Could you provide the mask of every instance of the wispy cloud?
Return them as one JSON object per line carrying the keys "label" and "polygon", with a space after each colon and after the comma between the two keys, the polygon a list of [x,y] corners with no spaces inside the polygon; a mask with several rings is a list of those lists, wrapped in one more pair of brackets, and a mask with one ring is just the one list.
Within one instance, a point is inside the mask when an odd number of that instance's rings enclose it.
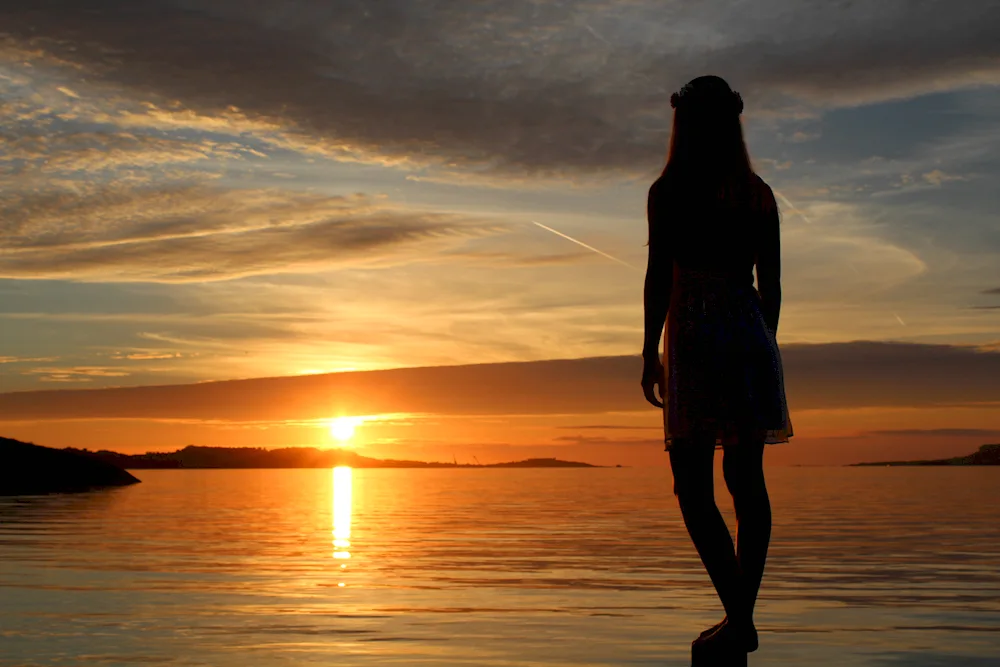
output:
{"label": "wispy cloud", "polygon": [[[81,131],[56,134],[18,134],[8,131],[7,136],[0,135],[0,163],[24,173],[35,173],[49,179],[61,177],[66,178],[78,173],[83,173],[92,178],[101,172],[134,169],[146,170],[167,165],[189,164],[202,161],[238,158],[245,149],[235,143],[226,145],[207,141],[186,141],[175,138],[138,135],[122,132],[114,134]],[[34,130],[44,130],[36,126]]]}
{"label": "wispy cloud", "polygon": [[965,180],[964,176],[946,173],[938,169],[935,169],[921,175],[924,181],[933,185],[939,188],[944,182],[959,180]]}
{"label": "wispy cloud", "polygon": [[364,196],[336,197],[276,190],[226,189],[199,184],[164,187],[133,187],[110,184],[80,186],[80,193],[64,190],[13,192],[0,196],[0,214],[5,251],[0,257],[0,277],[180,282],[214,280],[269,273],[284,273],[362,263],[379,263],[419,240],[421,249],[411,259],[456,245],[465,239],[499,231],[499,224],[465,219],[456,216],[404,210]]}
{"label": "wispy cloud", "polygon": [[182,357],[181,353],[173,352],[135,352],[129,353],[117,352],[111,355],[111,359],[122,360],[136,360],[141,361],[158,360],[177,359]]}
{"label": "wispy cloud", "polygon": [[590,436],[577,434],[579,435],[559,436],[553,438],[553,442],[562,444],[579,445],[621,445],[662,446],[663,441],[662,437],[634,438],[615,438],[604,436]]}
{"label": "wispy cloud", "polygon": [[43,367],[22,371],[23,374],[39,376],[40,380],[44,382],[90,382],[97,378],[114,378],[127,377],[130,373],[122,369],[110,367],[88,367]]}
{"label": "wispy cloud", "polygon": [[490,264],[509,267],[558,266],[580,263],[591,260],[594,255],[584,252],[546,253],[532,254],[500,251],[482,250],[461,250],[443,252],[442,256],[446,258],[452,258],[475,262],[481,264]]}

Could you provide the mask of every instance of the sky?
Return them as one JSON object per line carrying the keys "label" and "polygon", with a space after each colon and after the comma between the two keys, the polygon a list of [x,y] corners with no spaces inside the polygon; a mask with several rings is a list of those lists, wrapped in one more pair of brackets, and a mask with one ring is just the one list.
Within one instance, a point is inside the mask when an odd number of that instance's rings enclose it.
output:
{"label": "sky", "polygon": [[[961,454],[1000,438],[1000,60],[1000,6],[992,2],[689,2],[638,0],[555,2],[337,2],[313,0],[36,0],[0,8],[0,434],[50,445],[142,451],[195,444],[235,446],[345,446],[379,457],[494,461],[543,456],[632,465],[664,465],[661,416],[639,393],[646,192],[663,165],[670,126],[669,95],[694,76],[717,73],[743,95],[746,140],[756,169],[775,189],[781,210],[784,301],[780,329],[795,437],[767,454],[777,463],[814,464]],[[356,416],[354,436],[344,444],[330,436],[330,419]]]}

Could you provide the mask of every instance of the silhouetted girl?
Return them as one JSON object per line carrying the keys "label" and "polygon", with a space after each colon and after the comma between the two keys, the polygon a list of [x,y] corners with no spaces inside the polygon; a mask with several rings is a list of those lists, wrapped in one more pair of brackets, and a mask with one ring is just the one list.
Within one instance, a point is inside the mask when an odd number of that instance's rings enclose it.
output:
{"label": "silhouetted girl", "polygon": [[[664,410],[665,446],[669,452],[676,494],[688,532],[725,608],[726,617],[693,641],[693,655],[722,652],[742,654],[756,650],[758,642],[752,614],[767,554],[772,518],[761,462],[765,443],[787,442],[792,430],[786,405],[781,362],[775,339],[781,302],[778,210],[771,188],[752,170],[741,129],[742,99],[722,78],[707,76],[694,79],[671,97],[674,114],[667,166],[648,192],[649,257],[645,285],[645,325],[643,391],[648,401]],[[713,497],[713,462],[715,447],[722,445],[724,478],[733,499],[738,525],[736,549]],[[660,362],[659,339],[665,324],[664,362]]]}

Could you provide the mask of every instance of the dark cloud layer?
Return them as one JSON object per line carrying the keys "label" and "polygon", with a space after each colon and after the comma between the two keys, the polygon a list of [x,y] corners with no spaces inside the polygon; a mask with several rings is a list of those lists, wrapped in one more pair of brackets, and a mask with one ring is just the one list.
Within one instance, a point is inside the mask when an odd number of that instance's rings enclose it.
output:
{"label": "dark cloud layer", "polygon": [[[639,390],[640,358],[624,356],[566,360],[420,368],[215,382],[188,385],[0,394],[0,421],[84,418],[146,418],[248,421],[327,418],[334,414],[425,413],[453,415],[540,414],[577,414],[643,410],[645,405]],[[784,346],[789,403],[793,410],[879,406],[969,405],[1000,402],[1000,353],[955,346],[858,342],[834,344]]]}
{"label": "dark cloud layer", "polygon": [[184,107],[208,114],[228,113],[233,106],[249,116],[275,120],[295,130],[369,156],[405,158],[449,164],[482,164],[501,171],[651,170],[661,158],[671,91],[691,77],[710,71],[726,76],[745,91],[749,108],[791,109],[801,104],[839,105],[1000,80],[1000,4],[986,1],[782,2],[610,2],[539,3],[527,0],[381,2],[301,0],[38,0],[0,5],[0,24],[13,47],[40,49],[66,62],[85,67],[87,80],[124,86],[133,96],[180,102]]}

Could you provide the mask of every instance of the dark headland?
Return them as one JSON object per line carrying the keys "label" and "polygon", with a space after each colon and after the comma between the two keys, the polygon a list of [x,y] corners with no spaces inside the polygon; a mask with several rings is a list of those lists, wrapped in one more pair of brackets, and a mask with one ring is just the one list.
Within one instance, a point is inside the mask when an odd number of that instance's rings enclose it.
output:
{"label": "dark headland", "polygon": [[986,444],[979,447],[977,451],[965,456],[941,459],[899,461],[869,462],[851,464],[855,466],[967,466],[1000,465],[1000,444]]}
{"label": "dark headland", "polygon": [[536,458],[513,462],[490,464],[478,464],[380,459],[366,457],[345,449],[323,449],[303,447],[292,447],[276,449],[187,446],[180,450],[169,452],[151,452],[129,455],[106,450],[96,451],[71,449],[67,450],[127,469],[241,469],[264,468],[328,468],[336,466],[349,466],[353,468],[589,468],[600,467],[585,463],[561,460],[553,458]]}
{"label": "dark headland", "polygon": [[139,483],[140,480],[113,463],[76,451],[55,449],[0,437],[0,495],[30,495],[86,491],[99,488],[124,486]]}

